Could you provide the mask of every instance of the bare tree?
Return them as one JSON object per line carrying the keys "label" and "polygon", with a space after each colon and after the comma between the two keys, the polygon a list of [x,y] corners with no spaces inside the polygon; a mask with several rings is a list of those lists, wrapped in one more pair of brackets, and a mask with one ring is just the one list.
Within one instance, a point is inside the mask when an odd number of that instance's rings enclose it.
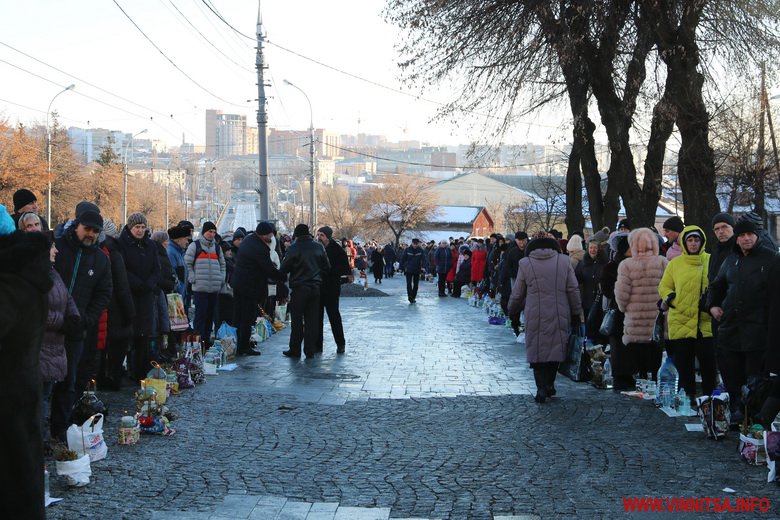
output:
{"label": "bare tree", "polygon": [[325,187],[319,189],[319,222],[332,227],[336,235],[351,238],[365,232],[365,223],[368,210],[364,196],[351,196],[349,190],[344,187]]}
{"label": "bare tree", "polygon": [[438,197],[430,189],[434,184],[432,180],[406,175],[388,176],[383,178],[382,186],[373,188],[368,192],[366,200],[370,208],[367,216],[367,220],[392,231],[396,248],[399,246],[401,236],[405,231],[415,229],[433,216],[438,203]]}

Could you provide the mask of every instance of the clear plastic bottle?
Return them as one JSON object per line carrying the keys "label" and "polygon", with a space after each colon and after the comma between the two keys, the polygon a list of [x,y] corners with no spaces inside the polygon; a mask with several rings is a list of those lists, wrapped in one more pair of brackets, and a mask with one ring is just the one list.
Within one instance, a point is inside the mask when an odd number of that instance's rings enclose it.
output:
{"label": "clear plastic bottle", "polygon": [[679,374],[672,360],[669,356],[665,355],[657,376],[657,391],[655,403],[658,406],[663,407],[668,409],[674,406],[679,384]]}
{"label": "clear plastic bottle", "polygon": [[603,380],[604,384],[607,389],[613,389],[613,376],[611,366],[611,362],[609,358],[607,358],[604,363],[603,368]]}

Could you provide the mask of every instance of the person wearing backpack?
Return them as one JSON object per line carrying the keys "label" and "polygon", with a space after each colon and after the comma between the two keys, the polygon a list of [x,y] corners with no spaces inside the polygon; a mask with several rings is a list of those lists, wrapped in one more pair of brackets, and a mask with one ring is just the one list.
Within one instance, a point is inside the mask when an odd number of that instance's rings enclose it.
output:
{"label": "person wearing backpack", "polygon": [[194,329],[199,332],[202,341],[210,344],[214,316],[220,291],[225,283],[226,275],[226,263],[221,249],[216,242],[216,225],[208,220],[203,226],[200,237],[188,246],[185,256],[189,281],[192,285],[192,298],[195,306]]}

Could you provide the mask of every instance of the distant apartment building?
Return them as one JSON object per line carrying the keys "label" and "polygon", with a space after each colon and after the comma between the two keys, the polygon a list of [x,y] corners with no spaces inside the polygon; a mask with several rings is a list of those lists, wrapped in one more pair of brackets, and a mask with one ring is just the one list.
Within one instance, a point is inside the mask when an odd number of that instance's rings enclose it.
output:
{"label": "distant apartment building", "polygon": [[[271,128],[268,140],[269,156],[281,155],[304,157],[308,157],[311,138],[309,130],[282,130]],[[314,129],[315,156],[319,158],[328,158],[339,157],[343,155],[340,135],[323,129]]]}
{"label": "distant apartment building", "polygon": [[258,139],[258,127],[247,127],[247,116],[238,114],[227,114],[217,109],[208,109],[206,113],[206,157],[219,159],[236,156],[257,154],[259,149]]}
{"label": "distant apartment building", "polygon": [[71,147],[75,154],[85,163],[89,163],[98,159],[103,149],[110,143],[115,154],[124,162],[124,154],[126,148],[131,163],[135,153],[135,146],[129,146],[132,139],[132,134],[119,131],[100,128],[92,129],[87,129],[75,127],[68,127],[67,134],[71,141]]}
{"label": "distant apartment building", "polygon": [[456,169],[457,165],[457,154],[453,152],[441,151],[436,151],[431,154],[431,167],[432,171],[450,171]]}

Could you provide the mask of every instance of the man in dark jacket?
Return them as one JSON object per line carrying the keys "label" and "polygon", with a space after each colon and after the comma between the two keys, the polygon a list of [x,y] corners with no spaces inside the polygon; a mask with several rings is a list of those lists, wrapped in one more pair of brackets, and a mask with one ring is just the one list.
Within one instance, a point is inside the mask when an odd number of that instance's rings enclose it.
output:
{"label": "man in dark jacket", "polygon": [[[519,261],[524,257],[524,253],[528,240],[528,234],[524,231],[515,232],[514,241],[510,244],[501,262],[499,278],[501,297],[500,305],[504,312],[508,314],[508,302],[514,281],[517,275]],[[510,316],[510,321],[515,335],[519,335],[520,318],[519,314],[515,316]]]}
{"label": "man in dark jacket", "polygon": [[41,431],[42,425],[42,386],[39,365],[40,347],[47,321],[48,295],[52,283],[49,277],[49,247],[47,238],[40,233],[13,232],[13,222],[4,207],[0,206],[0,377],[3,387],[3,395],[0,399],[0,414],[4,419],[0,437],[0,496],[5,518],[43,520],[45,516],[43,471],[44,457]]}
{"label": "man in dark jacket", "polygon": [[99,213],[90,210],[82,213],[55,243],[58,251],[54,266],[65,283],[77,306],[82,319],[82,329],[79,333],[66,337],[65,344],[68,361],[68,372],[65,380],[56,384],[53,392],[52,401],[51,433],[53,438],[64,438],[65,431],[69,425],[70,413],[76,398],[75,380],[84,348],[85,337],[89,337],[91,341],[97,341],[97,327],[103,311],[107,308],[111,300],[113,285],[109,257],[97,247],[97,239],[103,227],[103,220]]}
{"label": "man in dark jacket", "polygon": [[343,282],[352,282],[352,277],[347,256],[344,250],[337,242],[332,240],[333,230],[329,226],[320,227],[317,233],[317,239],[324,247],[330,265],[330,269],[322,281],[320,299],[320,325],[317,346],[317,351],[322,353],[324,340],[324,318],[326,310],[335,342],[337,346],[337,353],[345,353],[345,337],[339,307],[340,287]]}
{"label": "man in dark jacket", "polygon": [[392,244],[388,243],[384,247],[383,251],[385,264],[385,276],[392,278],[394,274],[395,268],[394,264],[397,260],[397,256],[395,248]]}
{"label": "man in dark jacket", "polygon": [[407,295],[410,303],[415,303],[419,285],[420,274],[425,272],[428,268],[427,253],[420,245],[420,240],[417,238],[413,238],[411,247],[405,249],[400,260],[400,269],[404,271],[407,283]]}
{"label": "man in dark jacket", "polygon": [[707,307],[714,318],[719,321],[717,344],[723,351],[723,357],[728,368],[727,386],[733,411],[732,422],[741,420],[741,387],[752,377],[760,376],[763,371],[767,337],[770,271],[774,272],[778,257],[774,251],[762,246],[755,223],[746,219],[737,222],[734,227],[736,242],[731,254],[725,259],[716,277],[709,287]]}
{"label": "man in dark jacket", "polygon": [[294,242],[287,251],[281,264],[280,271],[285,274],[289,273],[289,284],[291,291],[291,297],[288,308],[291,315],[291,332],[289,349],[282,353],[287,357],[300,359],[302,342],[306,358],[313,358],[317,351],[317,341],[320,327],[319,312],[321,286],[330,269],[330,264],[325,250],[320,243],[313,241],[308,226],[299,223],[294,232]]}
{"label": "man in dark jacket", "polygon": [[441,241],[434,253],[434,261],[437,273],[438,291],[439,297],[446,297],[446,277],[453,264],[453,255],[451,250],[447,241]]}
{"label": "man in dark jacket", "polygon": [[237,329],[237,355],[260,355],[260,352],[250,347],[251,328],[255,323],[258,313],[258,305],[266,301],[268,294],[268,283],[272,280],[283,280],[284,276],[274,265],[271,260],[270,251],[271,238],[274,230],[271,224],[267,222],[260,222],[253,233],[248,234],[242,241],[235,260],[235,264],[231,282],[234,293],[234,319]]}

